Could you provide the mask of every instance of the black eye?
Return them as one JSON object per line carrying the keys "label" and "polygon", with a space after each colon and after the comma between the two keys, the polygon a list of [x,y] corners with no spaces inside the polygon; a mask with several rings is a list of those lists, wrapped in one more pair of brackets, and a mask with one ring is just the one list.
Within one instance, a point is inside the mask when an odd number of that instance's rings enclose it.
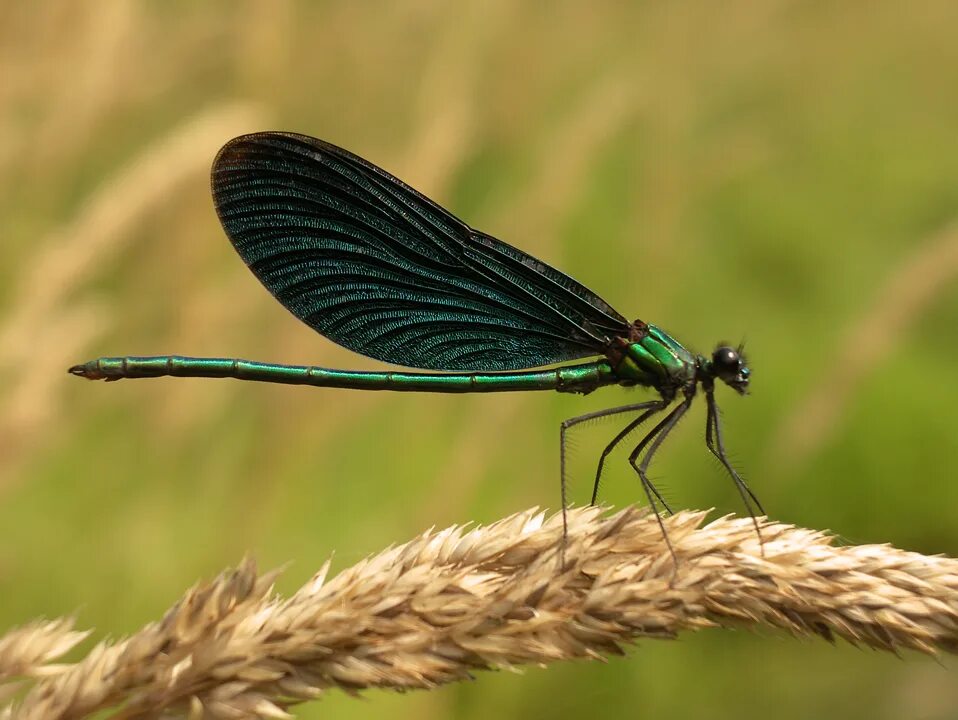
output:
{"label": "black eye", "polygon": [[712,361],[716,372],[720,375],[728,375],[737,374],[740,368],[741,362],[740,355],[735,349],[725,346],[721,346],[715,350],[712,357]]}

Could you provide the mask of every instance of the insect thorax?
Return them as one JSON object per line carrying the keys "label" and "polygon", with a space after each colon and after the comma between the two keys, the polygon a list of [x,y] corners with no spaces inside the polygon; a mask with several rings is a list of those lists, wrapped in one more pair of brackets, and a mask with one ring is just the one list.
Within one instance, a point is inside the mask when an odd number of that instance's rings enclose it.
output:
{"label": "insect thorax", "polygon": [[609,357],[617,374],[623,383],[642,385],[661,389],[668,387],[677,388],[695,381],[696,358],[677,341],[658,327],[637,322],[632,325],[631,338],[616,338],[610,348]]}

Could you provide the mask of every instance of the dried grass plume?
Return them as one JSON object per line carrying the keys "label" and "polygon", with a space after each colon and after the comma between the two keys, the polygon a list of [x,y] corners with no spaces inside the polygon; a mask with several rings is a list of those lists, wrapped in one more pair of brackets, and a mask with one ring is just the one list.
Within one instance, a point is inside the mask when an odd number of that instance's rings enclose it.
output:
{"label": "dried grass plume", "polygon": [[102,641],[76,664],[49,664],[85,637],[67,621],[33,624],[0,637],[0,683],[21,676],[33,684],[21,699],[0,711],[2,718],[81,718],[111,710],[113,718],[196,717],[286,717],[290,706],[336,687],[351,693],[365,688],[426,689],[465,678],[478,670],[620,654],[624,645],[639,637],[672,638],[682,631],[719,626],[771,626],[795,634],[834,637],[884,650],[913,649],[928,653],[958,650],[958,560],[924,556],[881,545],[838,547],[824,533],[763,521],[764,554],[749,519],[721,518],[705,524],[705,512],[682,512],[666,520],[679,565],[675,570],[654,518],[631,507],[613,514],[589,507],[571,511],[569,544],[560,570],[561,519],[529,509],[486,527],[432,530],[405,544],[383,551],[327,580],[328,563],[292,597],[282,599],[271,589],[276,572],[260,575],[250,559],[210,582],[195,586],[159,621],[120,641]]}

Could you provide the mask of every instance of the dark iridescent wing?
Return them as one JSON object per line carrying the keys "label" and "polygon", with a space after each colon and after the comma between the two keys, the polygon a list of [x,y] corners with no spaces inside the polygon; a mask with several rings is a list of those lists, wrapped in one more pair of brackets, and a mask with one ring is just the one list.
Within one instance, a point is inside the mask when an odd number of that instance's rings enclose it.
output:
{"label": "dark iridescent wing", "polygon": [[267,132],[238,137],[223,147],[212,166],[212,190],[217,213],[236,250],[262,283],[292,313],[335,343],[367,356],[403,366],[438,370],[489,371],[520,369],[601,354],[609,336],[626,334],[627,321],[591,291],[548,265],[496,239],[472,229],[444,209],[378,167],[338,147],[310,137],[287,133]]}

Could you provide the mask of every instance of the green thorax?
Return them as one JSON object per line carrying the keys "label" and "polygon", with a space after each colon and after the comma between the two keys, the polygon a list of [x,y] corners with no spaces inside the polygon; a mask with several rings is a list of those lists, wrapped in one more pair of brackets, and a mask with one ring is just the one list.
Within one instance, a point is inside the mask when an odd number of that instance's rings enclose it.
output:
{"label": "green thorax", "polygon": [[644,330],[634,342],[623,342],[621,359],[615,367],[616,374],[625,382],[658,388],[669,387],[677,388],[694,381],[696,368],[696,358],[676,340],[655,325],[638,326]]}

